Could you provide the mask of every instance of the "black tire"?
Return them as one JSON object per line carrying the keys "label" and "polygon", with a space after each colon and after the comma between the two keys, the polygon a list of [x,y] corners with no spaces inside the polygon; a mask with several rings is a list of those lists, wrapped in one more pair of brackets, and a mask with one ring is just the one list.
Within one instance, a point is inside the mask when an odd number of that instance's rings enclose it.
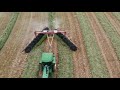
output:
{"label": "black tire", "polygon": [[52,69],[53,72],[57,71],[56,70],[56,64],[53,64]]}

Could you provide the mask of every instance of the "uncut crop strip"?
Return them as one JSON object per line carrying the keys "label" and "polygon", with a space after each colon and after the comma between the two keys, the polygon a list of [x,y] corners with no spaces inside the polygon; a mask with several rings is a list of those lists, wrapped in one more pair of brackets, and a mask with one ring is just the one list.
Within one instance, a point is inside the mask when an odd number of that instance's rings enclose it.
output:
{"label": "uncut crop strip", "polygon": [[[28,27],[27,22],[29,21],[27,21],[28,19],[26,18],[29,18],[29,14],[27,13],[20,13],[13,29],[6,43],[5,44],[5,45],[2,49],[0,53],[1,57],[0,63],[3,63],[0,65],[2,69],[0,72],[0,74],[4,77],[12,76],[11,70],[14,71],[16,71],[15,69],[18,69],[13,67],[11,66],[15,64],[13,63],[14,61],[15,63],[16,59],[17,54],[22,52],[23,48],[21,50],[21,46],[22,42],[24,39],[25,34],[26,30],[25,29],[27,25]],[[18,64],[17,62],[16,65]],[[20,60],[16,60],[18,61]],[[12,69],[14,68],[14,70]]]}
{"label": "uncut crop strip", "polygon": [[77,14],[80,24],[82,32],[84,38],[83,38],[84,40],[87,52],[87,55],[89,59],[90,69],[91,69],[92,77],[97,78],[95,77],[99,78],[102,78],[109,77],[106,65],[103,58],[101,53],[100,50],[99,46],[98,45],[94,34],[91,27],[89,22],[85,14],[86,13],[79,12],[81,13],[77,13]]}
{"label": "uncut crop strip", "polygon": [[[59,60],[58,69],[58,77],[61,78],[72,78],[73,76],[73,69],[72,56],[72,52],[69,48],[60,38],[56,36],[58,45]],[[68,30],[63,26],[67,25],[65,24],[66,22],[65,21],[64,14],[60,13],[56,13],[56,19],[59,20],[55,22],[60,24],[58,26],[64,30],[64,31]],[[59,21],[60,18],[61,21]]]}
{"label": "uncut crop strip", "polygon": [[106,16],[102,13],[96,13],[96,15],[99,21],[104,29],[104,30],[106,33],[106,34],[111,41],[112,44],[117,55],[119,60],[120,60],[120,36],[116,31],[115,27],[110,23]]}
{"label": "uncut crop strip", "polygon": [[8,12],[6,12],[3,14],[2,15],[0,22],[0,36],[3,34],[7,24],[9,23],[11,16],[12,18],[12,13]]}
{"label": "uncut crop strip", "polygon": [[[51,29],[49,30],[54,29],[54,21],[55,13],[53,12],[48,12],[48,28]],[[44,52],[49,52],[50,49],[53,49],[49,47],[49,44],[47,39],[46,37],[45,43]],[[53,47],[53,43],[52,41],[52,45]]]}
{"label": "uncut crop strip", "polygon": [[[41,55],[43,51],[45,44],[43,41],[42,44],[38,44],[41,42],[38,42],[38,43],[28,55],[27,60],[25,64],[23,72],[21,76],[23,78],[37,78],[39,75],[39,61],[41,57]],[[32,34],[33,37],[35,37],[34,34],[34,32],[32,32],[33,30],[36,31],[41,31],[44,27],[48,25],[48,20],[47,22],[48,17],[47,13],[43,13],[39,12],[41,13],[35,12],[37,13],[33,13],[32,20],[31,19],[31,24],[30,25],[32,26],[29,26],[29,29]],[[29,42],[33,39],[26,41]]]}
{"label": "uncut crop strip", "polygon": [[55,25],[54,21],[55,17],[55,12],[49,12],[48,15],[49,16],[48,19],[49,23],[48,21],[49,27],[50,29],[54,29],[54,23]]}
{"label": "uncut crop strip", "polygon": [[0,37],[0,50],[1,50],[8,38],[16,22],[17,18],[19,14],[20,13],[14,13],[11,18],[9,22],[4,31],[4,32]]}
{"label": "uncut crop strip", "polygon": [[94,32],[98,42],[98,44],[100,48],[105,61],[110,75],[110,77],[115,78],[119,77],[120,75],[119,67],[120,69],[119,64],[119,63],[117,59],[117,55],[116,57],[114,50],[113,52],[112,47],[111,45],[107,39],[107,38],[103,29],[96,17],[94,13],[87,12],[89,13],[86,13],[89,20],[93,29],[92,29]]}

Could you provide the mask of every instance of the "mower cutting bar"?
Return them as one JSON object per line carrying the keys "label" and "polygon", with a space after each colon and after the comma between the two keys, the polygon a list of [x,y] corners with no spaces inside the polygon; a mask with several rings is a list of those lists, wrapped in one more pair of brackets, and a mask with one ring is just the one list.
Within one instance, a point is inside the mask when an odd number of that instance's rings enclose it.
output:
{"label": "mower cutting bar", "polygon": [[63,41],[64,42],[69,46],[72,51],[76,51],[77,49],[77,47],[65,36],[66,34],[66,32],[61,30],[56,29],[52,30],[48,30],[50,29],[47,27],[45,28],[41,31],[36,31],[34,32],[36,37],[32,40],[30,44],[25,48],[25,52],[28,53],[32,50],[35,45],[41,40],[43,36],[47,34],[51,34],[51,35],[55,34],[60,37]]}
{"label": "mower cutting bar", "polygon": [[45,30],[43,31],[35,31],[34,33],[36,37],[38,33],[39,34],[54,34],[61,33],[65,35],[66,35],[66,32],[64,31],[56,31],[58,30],[50,31]]}

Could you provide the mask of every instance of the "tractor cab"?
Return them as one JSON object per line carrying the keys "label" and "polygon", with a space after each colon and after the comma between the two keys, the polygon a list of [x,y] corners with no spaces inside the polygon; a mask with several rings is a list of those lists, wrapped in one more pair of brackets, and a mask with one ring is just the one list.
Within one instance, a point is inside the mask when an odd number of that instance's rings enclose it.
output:
{"label": "tractor cab", "polygon": [[41,77],[45,78],[43,77],[48,77],[50,73],[51,73],[55,71],[55,65],[56,61],[55,63],[55,57],[53,53],[42,53],[41,59],[40,60],[40,64],[39,62],[42,72],[43,72],[43,76]]}

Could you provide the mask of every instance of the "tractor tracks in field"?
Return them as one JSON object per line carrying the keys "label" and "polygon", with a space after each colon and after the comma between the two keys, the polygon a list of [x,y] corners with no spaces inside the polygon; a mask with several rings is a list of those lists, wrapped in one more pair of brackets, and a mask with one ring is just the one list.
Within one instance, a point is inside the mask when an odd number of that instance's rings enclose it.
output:
{"label": "tractor tracks in field", "polygon": [[110,77],[115,78],[116,78],[120,77],[120,64],[118,60],[117,56],[114,50],[110,41],[107,37],[102,27],[98,21],[94,13],[89,12],[85,14],[87,15],[85,16],[87,16],[90,23],[93,31],[94,31],[96,39],[97,39],[98,44],[100,48],[104,59],[107,67],[108,69],[108,71],[110,75]]}
{"label": "tractor tracks in field", "polygon": [[82,33],[81,32],[79,23],[75,13],[65,13],[66,21],[68,21],[69,26],[66,28],[70,31],[68,31],[71,37],[71,39],[75,44],[78,48],[78,50],[74,52],[73,53],[73,57],[74,71],[74,77],[77,78],[87,78],[91,77],[89,65],[89,62],[87,58],[85,47],[83,41]]}

